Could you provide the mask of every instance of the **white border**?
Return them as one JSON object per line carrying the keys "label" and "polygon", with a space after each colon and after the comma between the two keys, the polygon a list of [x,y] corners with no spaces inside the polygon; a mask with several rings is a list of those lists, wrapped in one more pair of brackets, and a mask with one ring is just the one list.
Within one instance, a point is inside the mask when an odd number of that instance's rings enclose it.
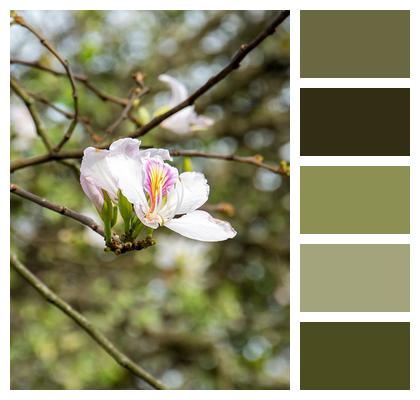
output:
{"label": "white border", "polygon": [[[411,157],[409,161],[411,168],[411,204],[419,204],[418,185],[420,178],[419,144],[418,133],[420,129],[418,114],[420,108],[419,85],[419,52],[420,22],[418,1],[402,0],[384,0],[380,2],[372,0],[339,1],[327,0],[312,1],[250,0],[199,2],[191,0],[156,0],[151,4],[137,1],[117,0],[76,0],[58,2],[54,0],[10,0],[0,2],[2,28],[7,27],[9,9],[127,9],[157,9],[291,9],[291,163],[292,167],[291,188],[291,310],[291,391],[217,391],[217,395],[224,399],[233,398],[254,400],[257,395],[268,399],[322,399],[353,399],[355,395],[364,400],[378,395],[383,399],[416,399],[420,394],[418,379],[420,372],[419,364],[420,344],[415,338],[420,338],[420,299],[419,280],[420,276],[419,219],[419,207],[411,206],[411,235],[405,235],[371,235],[344,235],[324,235],[322,240],[315,235],[299,235],[299,165],[316,165],[314,160],[299,159],[299,87],[411,87]],[[331,391],[299,391],[299,321],[310,317],[299,311],[299,243],[334,243],[333,239],[340,243],[396,243],[411,243],[411,311],[408,316],[411,323],[412,353],[411,370],[411,391]],[[411,9],[411,79],[367,79],[299,79],[299,13],[299,9]],[[0,398],[25,399],[72,399],[76,396],[81,399],[89,399],[96,396],[109,400],[116,395],[111,391],[9,391],[9,286],[8,251],[1,251],[3,271],[0,294],[1,298],[0,316],[3,323],[2,340],[3,348],[0,354]],[[7,114],[9,107],[8,89],[9,59],[8,45],[10,41],[8,29],[1,29],[2,46],[0,68],[4,79],[0,79],[0,88],[3,116],[1,120],[1,150],[9,153],[8,131],[9,125]],[[119,391],[118,398],[133,399],[141,396],[152,399],[168,398],[175,399],[197,398],[212,399],[215,394],[211,391],[172,391],[168,392],[148,391]],[[4,173],[0,174],[2,195],[2,221],[5,228],[1,237],[3,243],[8,244],[9,194],[6,190],[7,186],[6,169],[10,160],[3,156],[0,160]],[[408,165],[408,160],[400,160],[397,164],[394,158],[380,158],[384,165]],[[342,159],[343,164],[333,165],[370,165],[368,160],[359,160],[360,164],[352,164],[352,159]],[[323,318],[340,319],[336,313],[311,313]],[[354,320],[371,317],[371,313],[355,313]],[[381,320],[392,320],[392,313],[380,313]],[[324,160],[318,165],[328,165],[328,161]]]}

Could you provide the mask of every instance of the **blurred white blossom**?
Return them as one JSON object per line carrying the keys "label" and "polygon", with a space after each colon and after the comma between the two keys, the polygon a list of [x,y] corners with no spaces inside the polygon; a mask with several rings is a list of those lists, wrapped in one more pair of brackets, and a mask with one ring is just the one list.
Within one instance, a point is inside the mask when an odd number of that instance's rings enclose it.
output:
{"label": "blurred white blossom", "polygon": [[209,253],[212,246],[206,243],[190,240],[181,236],[175,237],[167,235],[161,235],[159,238],[159,245],[156,250],[155,255],[155,263],[157,267],[163,270],[178,270],[187,278],[193,280],[202,276],[211,263],[211,259]]}

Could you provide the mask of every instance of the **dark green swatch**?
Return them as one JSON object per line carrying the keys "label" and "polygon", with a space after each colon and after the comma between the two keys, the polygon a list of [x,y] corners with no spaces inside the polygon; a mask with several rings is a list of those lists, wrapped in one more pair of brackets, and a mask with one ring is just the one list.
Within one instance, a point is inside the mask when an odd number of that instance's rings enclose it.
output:
{"label": "dark green swatch", "polygon": [[408,78],[410,74],[410,12],[406,10],[305,10],[300,13],[300,48],[301,78],[336,78],[340,77],[369,78]]}
{"label": "dark green swatch", "polygon": [[410,249],[408,244],[302,244],[301,248],[300,269],[301,296],[300,309],[304,312],[410,312]]}
{"label": "dark green swatch", "polygon": [[303,88],[300,93],[300,132],[300,152],[302,156],[410,156],[410,90],[406,88],[340,88],[336,89],[312,88]]}
{"label": "dark green swatch", "polygon": [[300,171],[301,198],[300,220],[301,234],[410,234],[410,178],[409,167],[401,166],[382,166],[378,167],[366,166],[345,167],[341,166],[325,167],[311,167],[303,166]]}
{"label": "dark green swatch", "polygon": [[410,326],[408,322],[302,322],[300,332],[300,383],[301,389],[335,389],[339,390],[358,389],[400,389],[404,390],[410,388]]}

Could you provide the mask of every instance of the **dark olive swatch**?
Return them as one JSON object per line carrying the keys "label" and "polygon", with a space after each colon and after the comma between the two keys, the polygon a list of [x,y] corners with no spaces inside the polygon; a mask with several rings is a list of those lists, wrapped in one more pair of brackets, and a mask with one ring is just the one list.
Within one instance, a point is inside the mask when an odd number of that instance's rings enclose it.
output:
{"label": "dark olive swatch", "polygon": [[303,166],[300,170],[300,222],[302,234],[410,234],[410,171],[408,166]]}
{"label": "dark olive swatch", "polygon": [[305,88],[300,91],[300,152],[302,156],[410,156],[410,89],[403,88]]}
{"label": "dark olive swatch", "polygon": [[410,326],[408,322],[302,322],[300,332],[300,389],[366,390],[373,389],[397,389],[406,390],[410,389]]}
{"label": "dark olive swatch", "polygon": [[406,78],[410,77],[410,12],[406,10],[303,10],[300,15],[300,52],[301,78]]}

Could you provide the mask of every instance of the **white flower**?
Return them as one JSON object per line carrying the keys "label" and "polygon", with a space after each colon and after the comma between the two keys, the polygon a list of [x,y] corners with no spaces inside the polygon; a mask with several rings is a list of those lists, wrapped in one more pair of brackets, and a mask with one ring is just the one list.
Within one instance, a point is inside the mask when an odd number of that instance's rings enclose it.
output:
{"label": "white flower", "polygon": [[[193,106],[188,106],[163,121],[161,125],[165,128],[179,134],[186,134],[192,131],[206,129],[214,124],[214,120],[208,117],[197,115]],[[168,106],[169,108],[173,108],[186,99],[188,96],[187,88],[180,82],[174,78],[165,74],[159,75],[159,80],[167,84],[171,91],[171,97]]]}
{"label": "white flower", "polygon": [[165,234],[159,236],[159,244],[155,254],[155,264],[161,269],[166,271],[175,270],[179,270],[182,276],[187,280],[189,284],[199,281],[202,277],[206,270],[211,264],[211,258],[209,253],[211,249],[211,245],[207,243],[191,240],[181,236],[174,237],[170,235]]}
{"label": "white flower", "polygon": [[134,205],[134,209],[138,217],[143,224],[154,229],[164,226],[182,235],[192,239],[204,241],[219,241],[234,237],[236,232],[229,223],[214,218],[206,212],[197,209],[207,201],[209,193],[209,187],[203,174],[195,172],[186,172],[179,174],[177,169],[164,162],[171,159],[168,150],[158,149],[139,150],[140,141],[133,139],[120,139],[113,143],[108,150],[100,150],[90,147],[85,150],[81,168],[81,182],[83,190],[94,203],[97,208],[101,205],[100,192],[105,191],[114,202],[118,201],[118,194],[119,190]]}

